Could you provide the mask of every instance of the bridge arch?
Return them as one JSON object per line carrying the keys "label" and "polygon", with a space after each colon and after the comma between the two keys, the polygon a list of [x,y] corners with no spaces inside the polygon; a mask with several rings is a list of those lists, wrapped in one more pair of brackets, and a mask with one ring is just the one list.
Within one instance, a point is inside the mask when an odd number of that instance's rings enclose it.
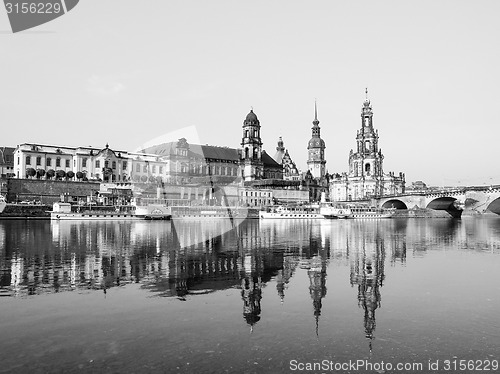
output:
{"label": "bridge arch", "polygon": [[427,209],[440,210],[447,210],[445,211],[457,209],[456,208],[454,204],[457,199],[453,197],[446,196],[444,197],[439,197],[432,200],[428,203],[426,207]]}
{"label": "bridge arch", "polygon": [[408,209],[407,205],[401,200],[397,199],[391,199],[382,204],[382,208],[389,208],[404,209]]}
{"label": "bridge arch", "polygon": [[499,215],[500,215],[500,197],[498,197],[490,203],[486,209],[487,210]]}

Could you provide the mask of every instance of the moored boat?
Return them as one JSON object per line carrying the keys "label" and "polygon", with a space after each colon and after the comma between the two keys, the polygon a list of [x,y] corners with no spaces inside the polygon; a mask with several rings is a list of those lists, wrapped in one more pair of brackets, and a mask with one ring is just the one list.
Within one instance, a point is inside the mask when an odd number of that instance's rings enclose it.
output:
{"label": "moored boat", "polygon": [[267,207],[259,211],[259,218],[262,219],[319,219],[324,218],[320,211],[319,206],[309,205],[280,205],[278,206],[273,206]]}
{"label": "moored boat", "polygon": [[349,218],[352,216],[352,212],[350,208],[341,205],[337,205],[332,203],[322,203],[319,210],[320,214],[325,218],[331,219],[338,218],[338,219]]}
{"label": "moored boat", "polygon": [[74,205],[64,202],[57,202],[53,204],[53,210],[50,212],[52,220],[132,220],[155,219],[169,219],[171,216],[169,207],[162,205],[146,205],[137,207],[132,205],[102,206],[84,206]]}
{"label": "moored boat", "polygon": [[394,207],[389,209],[384,208],[380,208],[371,206],[358,205],[360,206],[353,205],[349,207],[352,213],[351,218],[356,219],[373,219],[388,218],[392,218],[395,211]]}

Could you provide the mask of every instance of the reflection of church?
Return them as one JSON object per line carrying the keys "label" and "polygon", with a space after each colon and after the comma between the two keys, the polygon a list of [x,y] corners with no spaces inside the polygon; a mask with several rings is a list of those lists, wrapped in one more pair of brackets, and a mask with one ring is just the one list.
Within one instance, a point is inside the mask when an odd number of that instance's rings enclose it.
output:
{"label": "reflection of church", "polygon": [[374,243],[367,243],[365,240],[361,243],[362,247],[358,249],[351,264],[351,269],[350,282],[352,286],[358,285],[358,306],[364,309],[364,322],[365,336],[369,341],[370,352],[372,349],[372,341],[374,338],[374,332],[376,327],[375,312],[377,308],[381,305],[380,287],[382,287],[385,276],[384,271],[385,251],[381,240],[376,234]]}

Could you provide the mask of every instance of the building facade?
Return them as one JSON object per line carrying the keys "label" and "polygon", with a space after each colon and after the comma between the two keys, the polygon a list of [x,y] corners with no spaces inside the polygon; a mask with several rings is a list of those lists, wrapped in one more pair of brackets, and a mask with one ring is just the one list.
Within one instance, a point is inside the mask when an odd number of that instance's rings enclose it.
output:
{"label": "building facade", "polygon": [[378,131],[373,128],[373,113],[370,101],[366,98],[362,106],[361,115],[361,129],[357,131],[356,141],[357,147],[355,152],[351,149],[349,156],[349,172],[341,174],[334,174],[330,180],[330,199],[333,201],[346,201],[367,199],[373,197],[403,193],[405,188],[405,174],[400,172],[398,176],[391,172],[385,174],[383,170],[383,163],[384,157],[381,150],[378,145],[379,136]]}
{"label": "building facade", "polygon": [[299,171],[295,164],[291,158],[287,149],[285,149],[284,144],[282,137],[279,137],[274,158],[277,163],[282,165],[283,169],[283,180],[293,180],[297,181],[302,179]]}

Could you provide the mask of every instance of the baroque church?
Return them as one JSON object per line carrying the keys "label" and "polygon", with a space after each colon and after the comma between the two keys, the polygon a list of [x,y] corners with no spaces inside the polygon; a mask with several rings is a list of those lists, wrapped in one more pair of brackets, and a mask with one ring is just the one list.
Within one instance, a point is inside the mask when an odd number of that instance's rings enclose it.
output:
{"label": "baroque church", "polygon": [[343,201],[360,200],[378,196],[389,195],[404,193],[405,183],[405,174],[400,172],[398,176],[391,172],[385,174],[383,170],[383,161],[384,157],[381,150],[378,145],[378,131],[373,128],[373,112],[370,101],[367,95],[361,109],[361,127],[357,132],[356,140],[357,146],[355,153],[351,148],[349,155],[349,172],[345,173],[332,175],[329,186],[330,200],[335,201]]}

